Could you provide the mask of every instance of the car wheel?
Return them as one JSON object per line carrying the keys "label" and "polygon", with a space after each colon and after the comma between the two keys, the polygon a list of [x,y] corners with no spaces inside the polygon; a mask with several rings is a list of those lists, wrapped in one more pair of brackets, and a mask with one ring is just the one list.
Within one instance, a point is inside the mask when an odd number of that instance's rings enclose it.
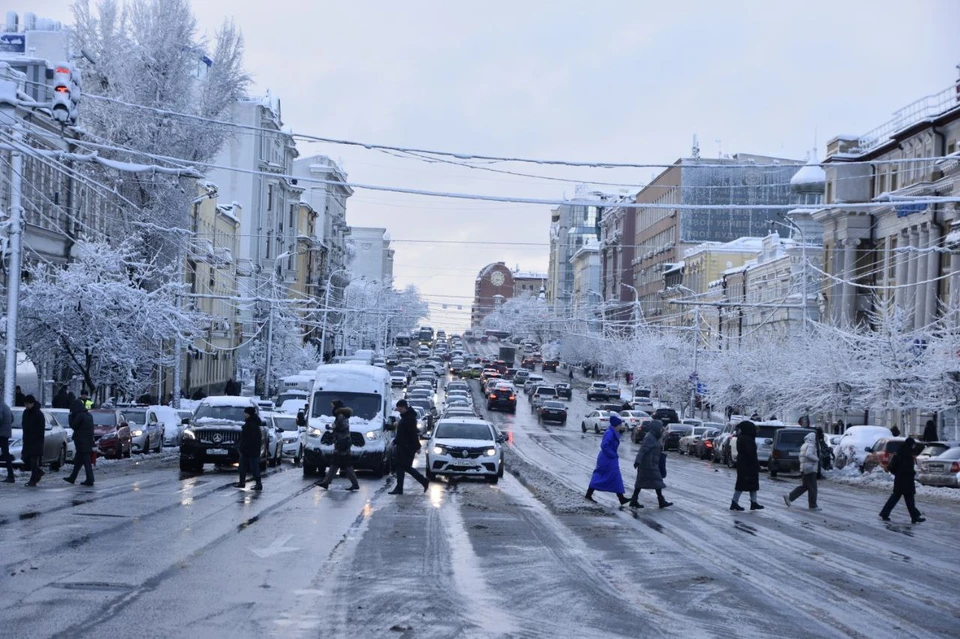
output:
{"label": "car wheel", "polygon": [[431,482],[436,480],[437,476],[431,470],[427,469],[426,469],[424,474],[425,474],[426,479]]}
{"label": "car wheel", "polygon": [[194,463],[181,459],[179,463],[180,471],[183,472],[196,472],[196,463]]}
{"label": "car wheel", "polygon": [[302,445],[300,448],[299,446],[297,453],[293,459],[294,465],[300,465],[301,460],[302,458],[303,450]]}
{"label": "car wheel", "polygon": [[585,423],[582,422],[581,427],[583,433],[585,433],[587,432],[587,428]]}
{"label": "car wheel", "polygon": [[598,424],[595,424],[594,426],[594,430],[596,434],[599,434],[601,432]]}
{"label": "car wheel", "polygon": [[51,471],[59,471],[66,462],[66,456],[67,452],[66,443],[61,448],[57,460],[51,463],[50,466]]}
{"label": "car wheel", "polygon": [[385,470],[386,463],[384,459],[380,459],[376,465],[371,469],[374,477],[378,479],[382,478],[385,474]]}
{"label": "car wheel", "polygon": [[313,477],[317,475],[317,467],[304,463],[302,469],[304,478]]}
{"label": "car wheel", "polygon": [[499,475],[491,475],[493,476],[488,476],[487,479],[488,483],[493,484],[498,484],[499,479],[500,479]]}
{"label": "car wheel", "polygon": [[149,454],[152,452],[151,449],[149,436],[147,436],[144,443],[143,450],[143,454]]}

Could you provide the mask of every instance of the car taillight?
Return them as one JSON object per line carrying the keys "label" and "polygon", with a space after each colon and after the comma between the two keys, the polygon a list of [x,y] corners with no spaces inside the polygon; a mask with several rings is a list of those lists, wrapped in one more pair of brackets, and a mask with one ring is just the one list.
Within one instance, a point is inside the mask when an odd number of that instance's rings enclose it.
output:
{"label": "car taillight", "polygon": [[704,442],[704,446],[708,448],[712,448],[713,444],[713,442],[709,440],[707,440]]}
{"label": "car taillight", "polygon": [[951,466],[951,472],[956,473],[960,473],[960,462],[954,461]]}
{"label": "car taillight", "polygon": [[516,400],[516,396],[514,395],[510,395],[509,397],[509,401],[512,401]]}
{"label": "car taillight", "polygon": [[496,395],[495,393],[491,393],[489,397],[491,399],[496,399]]}
{"label": "car taillight", "polygon": [[780,455],[780,451],[775,449],[773,452],[772,456],[775,458],[779,459]]}

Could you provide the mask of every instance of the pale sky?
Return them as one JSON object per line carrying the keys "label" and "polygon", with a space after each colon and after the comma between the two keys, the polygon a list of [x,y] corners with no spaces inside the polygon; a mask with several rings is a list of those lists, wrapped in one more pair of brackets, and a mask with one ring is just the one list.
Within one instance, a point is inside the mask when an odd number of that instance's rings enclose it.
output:
{"label": "pale sky", "polygon": [[[796,0],[792,2],[689,0],[685,2],[525,0],[472,2],[339,0],[305,1],[193,0],[200,28],[210,35],[225,16],[233,17],[245,34],[247,67],[255,79],[254,94],[269,90],[281,99],[284,120],[295,132],[393,145],[505,156],[666,164],[690,153],[693,134],[699,135],[702,156],[741,152],[803,159],[816,142],[821,159],[826,141],[837,134],[861,134],[887,121],[895,109],[946,87],[958,77],[960,0]],[[550,207],[447,200],[358,190],[348,202],[347,222],[354,226],[386,226],[394,241],[396,285],[415,284],[431,303],[433,327],[466,328],[476,272],[493,260],[546,273]],[[567,169],[513,164],[496,168],[561,178],[562,182],[499,175],[455,166],[429,164],[353,147],[299,144],[301,155],[321,153],[342,161],[351,181],[420,189],[556,199],[571,195],[579,182],[646,183],[656,171]],[[71,23],[70,0],[23,0],[6,8]],[[407,243],[401,240],[445,240],[450,244]],[[508,246],[501,242],[535,243],[540,246]]]}

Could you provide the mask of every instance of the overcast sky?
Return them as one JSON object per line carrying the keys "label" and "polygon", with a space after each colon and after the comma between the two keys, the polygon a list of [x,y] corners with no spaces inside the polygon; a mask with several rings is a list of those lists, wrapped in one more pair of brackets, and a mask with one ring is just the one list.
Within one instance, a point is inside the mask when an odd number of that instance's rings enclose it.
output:
{"label": "overcast sky", "polygon": [[[741,152],[803,158],[816,142],[821,158],[826,141],[837,134],[861,134],[888,120],[894,109],[948,86],[958,76],[960,0],[798,0],[791,2],[688,0],[683,2],[516,0],[475,2],[338,0],[319,2],[298,0],[194,0],[200,29],[210,34],[225,16],[233,17],[246,35],[247,64],[260,94],[268,89],[281,98],[284,121],[296,132],[394,145],[509,156],[667,164],[690,153],[693,134],[699,135],[702,156]],[[547,271],[549,207],[449,200],[359,191],[348,202],[348,224],[386,227],[395,241],[397,285],[415,284],[431,302],[434,327],[466,328],[476,272],[494,260],[527,270]],[[351,181],[432,190],[550,198],[571,196],[577,182],[646,183],[653,171],[567,169],[512,165],[498,167],[569,180],[558,182],[501,175],[448,165],[432,165],[351,147],[300,144],[301,155],[326,154],[343,163]],[[70,0],[30,0],[7,8],[71,22]],[[444,240],[449,244],[406,243],[401,240]],[[499,242],[536,243],[540,246],[508,246]]]}

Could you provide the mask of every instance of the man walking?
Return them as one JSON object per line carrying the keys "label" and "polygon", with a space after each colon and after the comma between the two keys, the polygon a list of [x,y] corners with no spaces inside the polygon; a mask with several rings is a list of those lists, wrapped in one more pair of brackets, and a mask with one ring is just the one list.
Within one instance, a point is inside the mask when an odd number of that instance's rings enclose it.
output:
{"label": "man walking", "polygon": [[923,434],[923,442],[932,442],[939,441],[937,425],[934,420],[931,419],[926,422]]}
{"label": "man walking", "polygon": [[628,505],[632,508],[642,508],[638,501],[641,489],[655,489],[659,508],[664,509],[674,504],[666,500],[662,493],[663,488],[665,488],[663,467],[661,467],[663,424],[661,420],[653,420],[647,423],[647,431],[634,462],[634,466],[638,472],[633,493]]}
{"label": "man walking", "polygon": [[26,486],[31,487],[36,486],[40,479],[45,473],[41,468],[41,464],[44,446],[45,418],[33,395],[25,395],[24,402],[25,407],[22,418],[22,428],[23,436],[22,457],[27,468],[31,474]]}
{"label": "man walking", "polygon": [[246,478],[248,470],[252,473],[255,483],[254,490],[261,491],[262,487],[260,471],[260,456],[263,444],[261,428],[262,424],[255,407],[249,406],[244,409],[245,419],[242,427],[239,451],[239,481],[235,486],[239,488],[245,488]]}
{"label": "man walking", "polygon": [[345,406],[341,400],[337,399],[332,402],[332,412],[335,418],[334,425],[332,431],[334,439],[334,451],[331,463],[325,476],[317,485],[327,490],[338,470],[342,470],[351,482],[351,486],[347,490],[352,491],[359,490],[359,484],[353,468],[351,456],[351,449],[352,445],[349,419],[352,415],[352,409]]}
{"label": "man walking", "polygon": [[915,524],[925,522],[924,518],[916,507],[914,498],[915,494],[915,466],[916,444],[912,437],[908,437],[888,462],[887,470],[895,476],[893,492],[885,504],[879,515],[883,521],[890,521],[889,517],[893,509],[902,497],[911,516],[911,522]]}
{"label": "man walking", "polygon": [[421,448],[417,426],[416,413],[410,409],[406,400],[402,399],[397,402],[397,409],[401,415],[394,441],[395,453],[396,487],[387,494],[397,495],[403,494],[403,490],[405,474],[409,474],[422,485],[425,493],[429,487],[429,481],[417,470],[413,466],[414,459]]}
{"label": "man walking", "polygon": [[0,398],[0,461],[5,463],[7,471],[7,477],[3,483],[15,483],[15,478],[12,463],[13,459],[9,451],[9,444],[12,433],[12,429],[14,418],[10,407]]}
{"label": "man walking", "polygon": [[18,384],[15,388],[15,407],[25,407],[25,396],[20,386]]}
{"label": "man walking", "polygon": [[818,486],[817,477],[820,458],[818,454],[817,437],[815,431],[806,435],[800,451],[800,469],[802,480],[802,484],[793,489],[789,494],[783,496],[786,506],[790,507],[793,502],[806,492],[808,496],[808,509],[814,511],[820,511],[817,502]]}
{"label": "man walking", "polygon": [[94,448],[94,427],[93,418],[87,410],[82,400],[76,398],[70,406],[69,426],[74,430],[75,457],[73,462],[74,466],[70,476],[63,479],[69,483],[74,484],[78,476],[81,465],[85,470],[85,480],[81,485],[88,486],[94,486],[94,477],[91,458]]}

